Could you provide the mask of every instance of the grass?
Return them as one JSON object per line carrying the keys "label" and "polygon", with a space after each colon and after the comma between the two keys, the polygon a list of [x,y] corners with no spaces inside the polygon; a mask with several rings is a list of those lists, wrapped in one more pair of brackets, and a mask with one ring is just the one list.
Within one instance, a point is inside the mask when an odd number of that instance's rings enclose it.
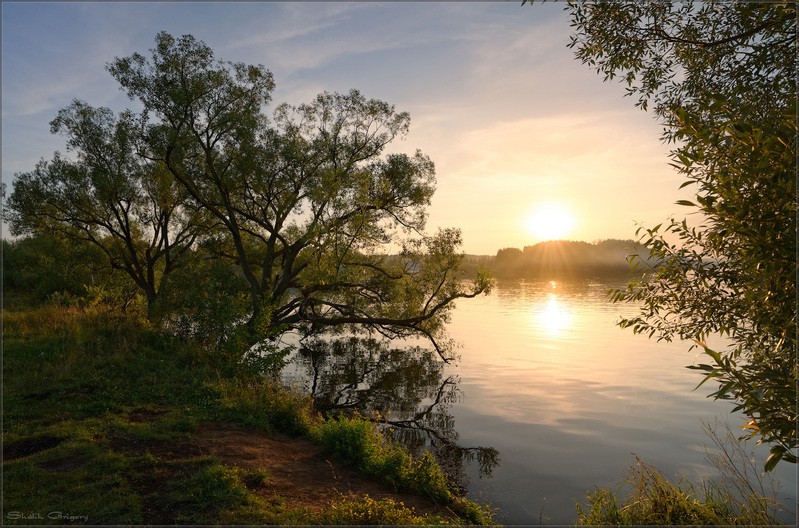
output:
{"label": "grass", "polygon": [[[449,487],[446,475],[430,453],[426,452],[418,459],[414,459],[407,450],[390,442],[378,432],[374,423],[356,418],[341,418],[319,422],[311,431],[311,435],[330,452],[340,459],[355,465],[367,475],[378,477],[391,484],[396,488],[421,494],[430,497],[439,503],[448,504],[451,510],[468,523],[477,525],[492,524],[491,510],[454,495]],[[357,524],[382,524],[380,523],[359,523]],[[403,524],[391,522],[387,524]]]}
{"label": "grass", "polygon": [[402,502],[398,502],[391,499],[375,500],[368,496],[357,500],[343,499],[334,503],[329,510],[325,512],[317,518],[318,524],[339,525],[390,525],[394,526],[413,525],[435,525],[448,524],[452,522],[439,516],[417,516],[413,510],[406,507]]}
{"label": "grass", "polygon": [[631,467],[625,485],[627,492],[616,492],[607,488],[597,489],[588,495],[588,505],[586,509],[578,504],[576,524],[583,525],[762,525],[779,525],[776,507],[770,500],[752,490],[744,496],[734,496],[728,483],[722,484],[707,480],[696,486],[684,480],[672,481],[659,470],[636,457],[636,464]]}
{"label": "grass", "polygon": [[[268,378],[231,374],[231,369],[204,348],[158,333],[134,315],[122,315],[99,306],[80,308],[50,305],[3,312],[4,335],[3,394],[4,401],[3,524],[181,524],[402,524],[491,523],[487,510],[452,493],[439,467],[427,456],[415,461],[406,451],[387,442],[369,422],[359,420],[325,421],[313,412],[308,398],[289,392]],[[199,451],[189,440],[202,424],[231,422],[255,430],[309,437],[327,448],[332,454],[393,485],[398,490],[426,494],[448,507],[457,517],[421,516],[396,501],[349,497],[313,510],[289,507],[286,500],[266,500],[254,492],[270,478],[262,471],[232,467]]]}

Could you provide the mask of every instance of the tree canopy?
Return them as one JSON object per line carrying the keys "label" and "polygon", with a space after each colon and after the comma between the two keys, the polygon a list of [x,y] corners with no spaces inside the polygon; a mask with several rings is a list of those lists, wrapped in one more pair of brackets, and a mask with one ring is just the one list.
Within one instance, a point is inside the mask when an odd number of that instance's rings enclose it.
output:
{"label": "tree canopy", "polygon": [[[613,295],[613,300],[640,303],[640,316],[623,320],[620,325],[659,339],[692,339],[707,352],[710,363],[692,366],[720,384],[713,397],[732,400],[750,419],[745,428],[773,447],[765,468],[772,469],[781,458],[796,463],[797,436],[796,291],[797,262],[796,229],[796,4],[792,2],[734,2],[709,0],[701,3],[590,1],[568,2],[573,32],[571,43],[578,59],[609,79],[620,78],[640,108],[651,110],[664,127],[663,139],[673,145],[672,165],[685,179],[682,187],[693,189],[695,198],[676,202],[694,211],[689,221],[673,217],[662,225],[639,228],[642,243],[650,250],[649,265],[640,258],[638,264],[649,272]],[[717,351],[706,345],[708,336],[724,335],[729,346]]]}
{"label": "tree canopy", "polygon": [[532,278],[545,280],[591,278],[601,277],[608,278],[629,278],[631,270],[628,261],[630,256],[644,251],[642,245],[632,240],[609,239],[593,243],[563,240],[542,242],[522,248],[505,248],[498,250],[492,262],[492,272],[499,278]]}
{"label": "tree canopy", "polygon": [[126,272],[151,303],[155,301],[163,277],[179,266],[183,256],[196,239],[197,229],[186,206],[186,194],[172,180],[164,166],[144,159],[137,152],[141,141],[139,117],[130,112],[123,112],[116,116],[109,108],[96,108],[76,99],[69,107],[62,109],[51,123],[51,132],[65,134],[71,159],[58,153],[49,161],[42,160],[33,171],[17,175],[13,185],[14,191],[7,201],[12,234],[48,233],[92,243],[105,254],[111,267]]}
{"label": "tree canopy", "polygon": [[[367,98],[355,90],[345,94],[323,92],[307,105],[278,105],[269,116],[266,112],[274,86],[272,74],[263,66],[217,60],[210,47],[190,35],[177,38],[162,31],[148,57],[137,53],[111,61],[107,68],[128,96],[143,109],[138,113],[127,111],[115,118],[108,109],[95,109],[79,101],[59,113],[52,130],[66,132],[77,160],[56,156],[32,172],[18,176],[10,201],[12,226],[19,232],[47,229],[88,239],[103,248],[155,302],[159,278],[167,283],[178,254],[189,260],[220,260],[234,264],[241,295],[248,299],[233,332],[246,349],[290,329],[311,333],[344,327],[366,329],[391,337],[423,336],[429,339],[442,357],[448,358],[443,325],[455,299],[479,295],[490,288],[490,278],[482,272],[467,286],[456,273],[462,256],[456,251],[462,240],[458,229],[443,229],[433,236],[425,233],[426,208],[435,189],[434,163],[419,150],[412,154],[385,154],[386,146],[409,130],[410,116],[385,102]],[[185,275],[171,274],[174,280],[188,280]],[[196,263],[192,270],[210,269]]]}

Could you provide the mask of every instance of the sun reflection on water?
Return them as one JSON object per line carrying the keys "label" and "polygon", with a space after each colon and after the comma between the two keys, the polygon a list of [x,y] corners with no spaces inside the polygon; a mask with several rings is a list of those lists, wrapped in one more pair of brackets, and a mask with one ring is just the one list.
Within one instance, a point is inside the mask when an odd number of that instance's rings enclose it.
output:
{"label": "sun reflection on water", "polygon": [[[533,322],[537,329],[543,331],[550,337],[563,337],[566,332],[571,326],[573,315],[569,309],[567,303],[562,302],[556,293],[549,293],[546,301],[535,305],[533,309]],[[554,289],[555,285],[553,281],[551,284]]]}

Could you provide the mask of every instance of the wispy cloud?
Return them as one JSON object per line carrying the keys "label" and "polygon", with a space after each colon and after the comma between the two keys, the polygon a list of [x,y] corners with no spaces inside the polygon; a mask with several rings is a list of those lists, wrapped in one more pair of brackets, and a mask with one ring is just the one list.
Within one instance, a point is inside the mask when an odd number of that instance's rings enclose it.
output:
{"label": "wispy cloud", "polygon": [[[29,170],[41,156],[49,156],[63,140],[49,134],[48,120],[74,97],[118,109],[130,105],[104,67],[111,58],[151,49],[154,35],[162,29],[176,35],[191,34],[209,44],[220,59],[263,64],[276,75],[275,101],[297,103],[311,100],[318,92],[360,89],[366,96],[381,98],[412,114],[412,126],[407,141],[397,142],[391,150],[409,152],[420,148],[436,162],[439,184],[431,212],[431,225],[462,226],[468,252],[494,252],[498,244],[519,245],[525,243],[514,230],[536,198],[571,199],[573,208],[595,219],[582,238],[622,236],[631,231],[631,219],[645,219],[669,206],[675,178],[666,165],[665,147],[658,143],[658,126],[621,97],[621,87],[603,83],[590,69],[577,63],[567,46],[569,29],[560,5],[547,3],[528,10],[512,3],[331,3],[13,3],[3,5],[3,178],[7,181],[12,170]],[[646,180],[650,193],[635,192],[639,181]]]}
{"label": "wispy cloud", "polygon": [[318,4],[302,4],[286,9],[287,13],[270,24],[275,30],[269,29],[259,36],[246,39],[247,45],[262,49],[267,66],[279,72],[287,78],[301,71],[327,67],[342,59],[349,59],[348,68],[357,69],[358,57],[407,49],[411,55],[417,50],[433,47],[457,40],[464,40],[464,36],[456,32],[430,31],[427,24],[420,24],[420,10],[429,10],[430,6],[422,4],[414,7],[412,11],[403,10],[392,4],[376,3],[327,7],[322,14],[316,12]]}
{"label": "wispy cloud", "polygon": [[312,5],[301,3],[290,3],[288,4],[273,4],[266,15],[247,22],[246,28],[241,28],[240,36],[235,37],[220,48],[220,52],[240,52],[249,53],[255,49],[267,49],[274,45],[315,35],[321,31],[333,28],[343,20],[351,16],[354,11],[359,11],[363,9],[363,4],[317,3]]}

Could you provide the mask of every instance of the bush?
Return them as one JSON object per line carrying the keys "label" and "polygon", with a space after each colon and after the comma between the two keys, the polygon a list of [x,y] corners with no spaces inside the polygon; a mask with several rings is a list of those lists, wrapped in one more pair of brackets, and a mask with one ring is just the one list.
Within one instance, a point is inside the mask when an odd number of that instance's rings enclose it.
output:
{"label": "bush", "polygon": [[397,489],[422,493],[436,500],[448,502],[452,497],[446,477],[430,453],[426,453],[418,460],[414,460],[408,451],[400,446],[393,445],[388,439],[377,431],[376,424],[360,418],[339,418],[323,421],[317,428],[315,435],[323,446],[339,459],[354,465],[366,473],[379,478],[391,484]]}
{"label": "bush", "polygon": [[213,390],[218,394],[220,408],[217,418],[224,420],[229,420],[264,431],[281,431],[289,434],[302,435],[308,431],[313,421],[312,403],[309,397],[296,394],[286,389],[277,382],[268,378],[262,377],[243,380],[233,378],[220,380],[212,385]]}
{"label": "bush", "polygon": [[2,284],[4,293],[19,297],[28,304],[37,304],[53,299],[65,305],[77,304],[86,297],[85,304],[94,299],[102,292],[108,297],[108,292],[114,292],[113,303],[121,305],[135,292],[128,279],[120,274],[114,274],[108,265],[107,260],[100,250],[91,245],[49,236],[33,236],[11,241],[2,240]]}
{"label": "bush", "polygon": [[235,338],[232,331],[245,316],[251,307],[246,296],[246,285],[235,266],[222,260],[214,258],[203,252],[199,252],[188,260],[186,265],[173,271],[164,281],[157,300],[153,308],[153,316],[160,321],[163,327],[180,337],[194,339],[208,345],[221,345]]}

